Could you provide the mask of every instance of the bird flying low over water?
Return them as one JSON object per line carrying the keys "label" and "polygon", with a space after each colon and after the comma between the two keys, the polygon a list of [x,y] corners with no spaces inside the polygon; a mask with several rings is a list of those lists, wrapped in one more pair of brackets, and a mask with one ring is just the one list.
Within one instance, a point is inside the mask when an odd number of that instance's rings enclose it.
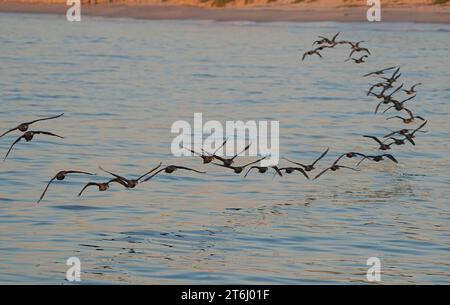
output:
{"label": "bird flying low over water", "polygon": [[173,165],[169,165],[159,170],[150,176],[144,179],[141,183],[144,182],[148,181],[160,173],[163,172],[170,174],[180,169],[184,170],[193,171],[197,173],[200,173],[205,174],[206,172],[199,171],[191,168],[180,166]]}
{"label": "bird flying low over water", "polygon": [[110,188],[110,184],[113,182],[120,183],[118,178],[116,178],[104,183],[102,183],[90,182],[85,185],[78,195],[79,198],[85,190],[89,187],[93,186],[97,186],[98,187],[98,191],[102,192],[106,191]]}
{"label": "bird flying low over water", "polygon": [[228,139],[227,139],[212,153],[206,152],[202,147],[202,153],[197,152],[192,149],[191,149],[184,147],[183,148],[202,158],[203,160],[203,164],[207,164],[212,162],[216,157],[217,152],[227,143]]}
{"label": "bird flying low over water", "polygon": [[319,48],[305,52],[302,57],[302,61],[304,61],[306,57],[307,56],[311,56],[315,54],[319,56],[321,58],[323,58],[321,54],[318,52],[324,49],[324,47],[319,47]]}
{"label": "bird flying low over water", "polygon": [[63,139],[64,137],[48,132],[42,131],[26,131],[23,135],[18,138],[10,147],[5,157],[4,156],[4,161],[6,160],[11,151],[13,147],[23,139],[27,140],[25,141],[28,142],[30,141],[35,137],[33,136],[41,134],[61,138]]}
{"label": "bird flying low over water", "polygon": [[330,47],[334,46],[339,43],[335,41],[337,40],[336,39],[340,33],[339,31],[337,34],[335,34],[331,40],[327,38],[322,36],[317,36],[322,39],[318,40],[317,40],[313,42],[313,47],[316,44],[321,45],[319,46],[326,44]]}
{"label": "bird flying low over water", "polygon": [[400,116],[395,116],[387,118],[386,119],[386,120],[390,120],[396,118],[402,120],[404,124],[409,124],[415,121],[416,118],[423,121],[427,121],[421,116],[417,116],[413,115],[412,111],[408,109],[403,107],[402,111],[403,110],[406,111],[409,115],[411,117],[407,118],[404,118]]}
{"label": "bird flying low over water", "polygon": [[320,177],[328,171],[330,170],[334,172],[340,169],[349,169],[355,171],[359,171],[359,170],[346,166],[338,165],[339,160],[340,161],[342,156],[335,161],[334,162],[331,166],[325,169],[320,173],[312,180],[314,180],[318,179]]}
{"label": "bird flying low over water", "polygon": [[365,41],[360,41],[355,43],[350,42],[351,48],[351,52],[348,57],[351,58],[354,53],[357,52],[365,52],[371,55],[370,51],[366,48],[362,47],[359,45]]}
{"label": "bird flying low over water", "polygon": [[[252,167],[251,166],[245,175],[244,178],[246,178],[249,173],[252,169],[257,169],[259,173],[261,173],[262,174],[267,172],[269,168],[270,167],[253,166]],[[270,168],[274,169],[277,172],[274,174],[278,174],[279,176],[283,176],[281,170],[276,166],[271,166]]]}
{"label": "bird flying low over water", "polygon": [[383,113],[385,113],[389,110],[393,108],[398,111],[404,110],[405,109],[403,105],[404,105],[404,103],[416,97],[416,95],[414,95],[400,102],[394,99],[391,100],[391,103],[393,103],[393,105],[384,110]]}
{"label": "bird flying low over water", "polygon": [[358,59],[354,58],[349,58],[346,60],[345,60],[346,62],[350,60],[352,60],[355,62],[353,63],[359,64],[367,62],[364,59],[369,57],[366,55],[364,55],[362,56]]}
{"label": "bird flying low over water", "polygon": [[312,164],[308,165],[304,165],[304,164],[292,161],[286,158],[282,158],[289,162],[297,165],[302,167],[306,172],[309,172],[315,169],[315,165],[322,159],[326,156],[329,151],[329,148],[327,148]]}
{"label": "bird flying low over water", "polygon": [[124,177],[111,172],[106,170],[101,167],[99,168],[103,171],[113,176],[118,179],[117,182],[127,188],[131,188],[132,189],[136,187],[141,181],[139,181],[156,170],[161,167],[162,163],[159,164],[159,165],[148,172],[140,176],[139,178],[135,179],[128,179]]}
{"label": "bird flying low over water", "polygon": [[236,154],[231,158],[224,158],[219,156],[215,154],[213,155],[215,159],[216,159],[222,162],[224,166],[229,166],[234,163],[234,161],[238,156],[246,151],[250,148],[251,144],[251,143],[245,147],[242,151]]}
{"label": "bird flying low over water", "polygon": [[228,168],[233,170],[235,174],[240,174],[245,168],[249,166],[257,163],[265,159],[267,157],[264,157],[249,163],[242,166],[237,166],[227,165],[215,163],[213,162],[214,165],[223,167]]}
{"label": "bird flying low over water", "polygon": [[380,70],[368,73],[362,76],[365,77],[373,75],[381,75],[385,74],[384,72],[391,70],[397,67],[394,66],[392,67],[391,67]]}
{"label": "bird flying low over water", "polygon": [[380,150],[389,150],[391,149],[391,145],[395,143],[386,144],[384,143],[376,137],[374,136],[365,135],[362,137],[370,138],[377,142],[380,146],[379,147]]}
{"label": "bird flying low over water", "polygon": [[414,129],[403,129],[396,131],[394,131],[383,137],[385,138],[389,138],[394,135],[397,134],[405,136],[405,139],[409,141],[412,145],[416,145],[413,139],[415,138],[415,133],[420,132],[426,133],[425,132],[427,131],[421,131],[422,128],[426,125],[428,121],[423,122],[418,128]]}
{"label": "bird flying low over water", "polygon": [[423,84],[421,83],[417,83],[414,85],[409,89],[403,89],[404,92],[408,95],[412,95],[416,93],[417,91],[415,90],[416,86],[421,85]]}
{"label": "bird flying low over water", "polygon": [[43,192],[38,201],[38,204],[43,199],[47,191],[54,180],[63,181],[66,177],[67,175],[72,174],[80,174],[91,175],[95,175],[97,174],[82,171],[72,170],[68,170],[66,171],[61,171],[56,174],[48,183],[46,187]]}
{"label": "bird flying low over water", "polygon": [[308,175],[305,170],[301,167],[283,167],[285,168],[280,168],[280,171],[282,171],[284,170],[286,174],[290,174],[294,172],[294,171],[298,171],[304,175],[307,179],[310,179]]}
{"label": "bird flying low over water", "polygon": [[362,159],[357,165],[358,167],[364,160],[368,159],[371,160],[375,162],[379,162],[384,160],[384,156],[385,157],[393,161],[393,162],[397,164],[398,162],[394,156],[390,154],[382,154],[384,155],[371,156],[367,156]]}
{"label": "bird flying low over water", "polygon": [[55,116],[39,119],[34,120],[29,122],[22,123],[15,127],[5,132],[1,135],[0,134],[0,138],[16,130],[18,130],[22,132],[24,132],[28,131],[30,125],[42,121],[50,120],[58,118],[64,115],[64,113],[61,114],[56,116]]}

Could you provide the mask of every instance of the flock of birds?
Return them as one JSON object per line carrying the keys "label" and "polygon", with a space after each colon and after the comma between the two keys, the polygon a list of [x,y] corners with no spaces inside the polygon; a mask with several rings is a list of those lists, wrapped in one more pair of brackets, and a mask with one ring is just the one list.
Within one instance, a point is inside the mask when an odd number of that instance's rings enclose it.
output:
{"label": "flock of birds", "polygon": [[[398,118],[405,124],[411,124],[417,119],[423,121],[419,127],[411,129],[404,128],[390,132],[381,139],[371,135],[362,136],[371,139],[377,142],[379,150],[383,152],[390,150],[393,145],[405,145],[409,143],[416,146],[415,140],[417,132],[426,132],[421,129],[428,123],[423,117],[414,115],[412,111],[405,107],[405,103],[416,97],[416,87],[422,84],[418,83],[407,89],[403,89],[403,83],[396,88],[396,84],[401,76],[400,67],[391,67],[365,74],[363,77],[378,77],[379,81],[370,87],[367,94],[375,97],[380,101],[374,110],[377,114],[382,104],[387,106],[383,113],[392,109],[398,112],[406,112],[409,116],[405,118],[399,115],[387,118],[387,120]],[[281,176],[297,172],[301,173],[305,178],[310,179],[309,174],[316,170],[317,163],[329,153],[329,147],[315,160],[310,165],[283,158],[293,166],[282,167],[274,166],[265,167],[254,165],[267,157],[263,157],[243,165],[234,165],[237,157],[246,152],[252,144],[247,145],[242,151],[229,158],[219,155],[218,152],[224,147],[229,139],[225,139],[221,145],[213,152],[207,152],[203,148],[199,151],[185,147],[183,148],[202,159],[203,164],[210,164],[232,170],[236,174],[240,174],[248,167],[244,179],[253,169],[263,174],[273,169],[275,175]],[[97,187],[99,191],[107,191],[112,183],[116,183],[128,189],[132,189],[162,173],[171,174],[178,170],[184,170],[202,174],[207,173],[192,168],[175,165],[163,166],[162,163],[135,179],[130,179],[100,167],[99,169],[111,176],[111,179],[104,183],[87,182],[77,196],[81,196],[88,187]],[[379,162],[388,159],[395,163],[399,163],[392,154],[384,153],[373,155],[357,152],[347,152],[342,154],[330,165],[320,171],[313,179],[317,179],[327,172],[334,172],[340,169],[346,169],[354,171],[360,171],[355,168],[339,164],[343,158],[360,158],[357,167],[365,160],[370,160],[374,162]],[[35,135],[42,135],[61,138],[63,137],[50,132],[29,130],[30,126],[38,122],[56,119],[62,117],[64,113],[59,115],[22,123],[0,135],[0,138],[15,131],[19,131],[23,134],[14,141],[4,157],[4,161],[8,158],[13,148],[23,139],[27,142],[32,141]],[[316,54],[321,57],[320,51],[326,48],[331,48],[340,44],[349,44],[352,48],[349,58],[356,52],[365,52],[370,55],[370,51],[359,46],[363,42],[335,41],[340,33],[337,33],[333,38],[329,39],[325,37],[319,36],[320,40],[315,41],[313,45],[318,44],[320,48],[304,53],[302,60],[305,56]],[[47,184],[38,201],[42,201],[52,183],[56,180],[61,181],[71,174],[80,174],[92,176],[97,174],[84,171],[74,170],[65,170],[57,173]],[[393,96],[403,91],[407,98],[400,101]],[[377,88],[381,90],[377,93],[373,92]],[[386,75],[393,70],[392,76]],[[355,60],[358,64],[360,60]]]}

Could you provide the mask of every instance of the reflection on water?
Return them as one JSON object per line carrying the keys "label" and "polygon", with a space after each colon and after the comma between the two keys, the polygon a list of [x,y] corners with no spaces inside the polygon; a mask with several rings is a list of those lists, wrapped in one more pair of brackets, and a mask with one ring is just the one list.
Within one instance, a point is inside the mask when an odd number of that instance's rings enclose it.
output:
{"label": "reflection on water", "polygon": [[[10,15],[0,17],[0,130],[34,118],[66,112],[65,118],[40,123],[36,127],[66,136],[64,141],[48,139],[19,144],[0,169],[0,283],[65,283],[66,259],[72,256],[80,257],[82,264],[82,278],[85,283],[332,283],[365,282],[367,257],[377,256],[382,260],[382,283],[449,283],[450,259],[449,208],[448,204],[449,164],[449,114],[447,103],[450,93],[447,56],[450,46],[447,26],[415,24],[275,23],[271,24],[116,20],[88,19],[74,26],[55,16]],[[177,159],[170,155],[171,125],[176,120],[192,121],[194,112],[202,112],[204,120],[280,120],[281,155],[296,160],[311,161],[327,147],[332,148],[320,168],[344,151],[375,152],[376,146],[361,137],[365,133],[380,134],[399,126],[373,114],[374,100],[364,95],[370,80],[359,77],[368,70],[401,64],[406,86],[419,81],[423,82],[413,108],[429,119],[428,134],[419,134],[417,147],[406,146],[393,150],[401,164],[366,162],[359,173],[342,171],[328,174],[318,181],[308,181],[296,174],[281,178],[253,173],[244,179],[219,168],[204,166],[198,158]],[[87,179],[80,175],[52,185],[45,200],[39,206],[35,203],[47,182],[57,171],[71,168],[99,172],[93,181],[103,181],[107,177],[96,168],[100,165],[128,176],[136,176],[162,161],[208,171],[207,176],[184,173],[160,177],[133,190],[125,190],[115,185],[106,194],[91,190],[82,198],[75,197]],[[312,57],[301,64],[298,51],[306,49],[318,34],[330,35],[339,30],[346,39],[366,40],[374,54],[366,65],[355,65],[343,62],[348,53],[343,49],[325,53],[324,61]],[[17,132],[0,140],[0,150],[5,153]],[[354,160],[345,160],[352,167]]]}

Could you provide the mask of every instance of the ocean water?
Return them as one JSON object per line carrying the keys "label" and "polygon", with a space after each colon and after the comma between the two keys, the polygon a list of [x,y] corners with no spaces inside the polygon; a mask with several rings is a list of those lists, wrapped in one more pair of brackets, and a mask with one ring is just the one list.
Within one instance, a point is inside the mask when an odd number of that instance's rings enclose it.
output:
{"label": "ocean water", "polygon": [[[81,23],[66,23],[64,16],[13,14],[0,14],[0,131],[7,130],[21,122],[65,112],[62,118],[33,125],[31,129],[50,131],[65,136],[64,140],[41,136],[30,142],[18,143],[8,159],[0,164],[0,283],[66,284],[67,258],[76,256],[81,260],[83,284],[297,284],[366,283],[367,259],[375,256],[381,260],[382,284],[450,284],[449,123],[450,81],[448,55],[450,51],[450,26],[400,23],[265,23],[194,21],[151,21],[120,19],[84,18]],[[280,155],[308,163],[330,146],[330,152],[317,166],[324,169],[341,153],[349,151],[377,153],[377,144],[361,135],[368,134],[381,136],[404,125],[382,114],[374,115],[375,98],[365,96],[366,89],[377,79],[361,77],[365,72],[400,64],[405,87],[421,82],[416,99],[408,103],[414,112],[428,118],[427,133],[417,134],[417,144],[394,147],[391,151],[400,162],[362,163],[359,172],[341,170],[312,182],[297,174],[275,177],[254,172],[245,179],[225,169],[204,164],[196,157],[175,158],[171,153],[171,124],[178,120],[193,121],[194,112],[202,112],[204,120],[275,120],[280,122]],[[98,165],[132,178],[160,163],[189,166],[208,173],[202,174],[178,171],[171,175],[161,175],[130,191],[115,185],[106,193],[90,189],[79,199],[77,194],[86,182],[109,180]],[[372,53],[366,64],[359,65],[344,61],[348,55],[348,46],[323,51],[324,58],[310,57],[301,63],[300,57],[318,35],[331,36],[338,31],[347,40],[365,40]],[[97,172],[96,177],[70,176],[64,181],[52,184],[43,202],[36,203],[48,180],[60,170],[69,169]],[[14,132],[0,139],[2,157],[20,133]],[[240,164],[255,158],[241,156],[235,163]],[[346,165],[355,166],[356,160],[344,160]]]}

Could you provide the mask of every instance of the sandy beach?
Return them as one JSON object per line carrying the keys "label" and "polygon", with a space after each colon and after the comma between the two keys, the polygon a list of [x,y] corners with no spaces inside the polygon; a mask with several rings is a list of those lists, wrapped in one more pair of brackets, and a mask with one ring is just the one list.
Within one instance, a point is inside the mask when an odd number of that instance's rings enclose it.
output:
{"label": "sandy beach", "polygon": [[[202,20],[229,21],[280,22],[303,22],[326,21],[361,22],[366,21],[366,14],[368,7],[364,1],[318,0],[313,2],[293,4],[283,0],[269,3],[265,2],[253,2],[246,4],[242,1],[230,2],[224,7],[218,8],[212,1],[174,1],[162,3],[158,1],[108,3],[102,2],[91,5],[84,0],[81,13],[85,16],[120,17],[156,20],[187,20],[191,19]],[[390,1],[382,1],[382,21],[391,22],[446,23],[450,23],[450,7],[449,2],[442,4],[432,4],[433,1],[416,1],[405,3]],[[30,1],[26,0],[21,2],[9,1],[0,1],[0,13],[32,13],[65,14],[67,6],[59,0],[47,1]]]}

